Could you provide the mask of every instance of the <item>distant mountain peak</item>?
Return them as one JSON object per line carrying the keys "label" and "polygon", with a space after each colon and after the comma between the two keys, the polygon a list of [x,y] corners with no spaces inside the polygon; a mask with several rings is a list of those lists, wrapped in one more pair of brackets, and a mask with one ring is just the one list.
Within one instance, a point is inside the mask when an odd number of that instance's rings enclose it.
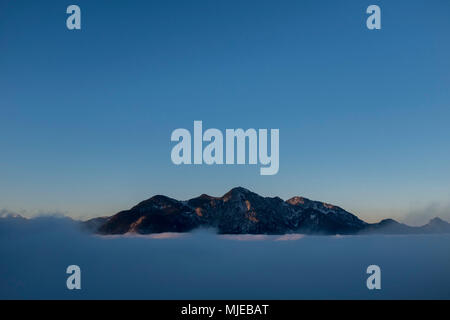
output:
{"label": "distant mountain peak", "polygon": [[400,224],[399,222],[393,219],[389,218],[385,219],[384,219],[379,222],[379,224]]}
{"label": "distant mountain peak", "polygon": [[449,223],[445,221],[438,217],[436,217],[432,219],[429,222],[430,225],[436,224],[441,225],[448,225]]}
{"label": "distant mountain peak", "polygon": [[0,211],[0,218],[9,219],[25,219],[24,217],[19,214],[11,212],[5,211]]}

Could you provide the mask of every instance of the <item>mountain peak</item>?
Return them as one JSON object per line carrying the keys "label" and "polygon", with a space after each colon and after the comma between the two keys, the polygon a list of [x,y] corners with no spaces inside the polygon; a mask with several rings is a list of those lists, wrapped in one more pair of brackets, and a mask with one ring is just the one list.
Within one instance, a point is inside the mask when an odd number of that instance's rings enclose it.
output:
{"label": "mountain peak", "polygon": [[238,186],[240,187],[231,188],[233,189],[229,190],[226,194],[224,194],[222,198],[225,200],[228,199],[241,195],[242,195],[246,196],[254,193],[245,188]]}
{"label": "mountain peak", "polygon": [[396,224],[400,224],[399,222],[393,219],[389,218],[385,219],[384,219],[379,222],[380,225],[385,225]]}
{"label": "mountain peak", "polygon": [[229,193],[231,192],[236,193],[251,193],[251,191],[243,187],[239,186],[237,187],[235,187],[230,190]]}
{"label": "mountain peak", "polygon": [[162,195],[156,195],[152,197],[137,204],[135,207],[153,207],[157,206],[158,207],[176,204],[177,203],[179,203],[179,201],[175,199]]}
{"label": "mountain peak", "polygon": [[17,213],[12,212],[5,210],[0,210],[0,218],[11,219],[25,219],[24,217]]}
{"label": "mountain peak", "polygon": [[212,199],[216,198],[207,194],[204,193],[202,194],[197,198],[204,199]]}
{"label": "mountain peak", "polygon": [[302,205],[306,203],[304,202],[309,202],[310,200],[306,198],[298,196],[294,196],[286,201],[288,203],[292,205],[297,205],[301,204]]}
{"label": "mountain peak", "polygon": [[429,225],[447,225],[450,224],[446,221],[445,221],[438,217],[436,217],[434,218],[429,221]]}

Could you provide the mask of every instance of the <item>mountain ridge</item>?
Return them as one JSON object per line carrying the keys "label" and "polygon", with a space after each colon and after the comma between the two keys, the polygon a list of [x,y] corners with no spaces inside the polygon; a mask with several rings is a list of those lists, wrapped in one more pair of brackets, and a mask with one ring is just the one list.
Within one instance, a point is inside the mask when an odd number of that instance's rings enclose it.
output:
{"label": "mountain ridge", "polygon": [[450,233],[450,223],[436,217],[427,224],[419,227],[409,226],[391,219],[385,219],[377,223],[368,223],[360,219],[354,214],[338,206],[323,202],[311,200],[300,196],[295,196],[285,201],[279,197],[264,197],[243,187],[235,187],[220,197],[216,197],[204,194],[188,200],[182,201],[162,195],[156,195],[139,203],[128,210],[121,211],[109,217],[94,218],[82,223],[85,228],[95,233],[107,235],[132,233],[145,234],[168,232],[189,232],[199,228],[215,228],[219,234],[280,234],[299,233],[325,235],[348,234],[403,234],[426,233]]}

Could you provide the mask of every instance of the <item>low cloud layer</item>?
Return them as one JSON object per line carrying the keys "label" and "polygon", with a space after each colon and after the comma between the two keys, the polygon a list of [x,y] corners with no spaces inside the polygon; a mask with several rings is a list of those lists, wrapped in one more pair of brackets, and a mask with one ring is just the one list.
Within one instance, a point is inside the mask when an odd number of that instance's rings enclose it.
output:
{"label": "low cloud layer", "polygon": [[[66,218],[42,217],[28,220],[5,218],[0,219],[0,299],[307,299],[450,298],[450,235],[419,236],[364,236],[318,237],[298,235],[276,236],[218,236],[206,230],[189,234],[163,234],[148,236],[116,236],[106,237],[96,236],[80,231],[78,223]],[[380,265],[382,272],[382,291],[369,291],[366,287],[366,267],[372,264]],[[81,291],[69,291],[66,287],[66,267],[73,264],[81,266]]]}

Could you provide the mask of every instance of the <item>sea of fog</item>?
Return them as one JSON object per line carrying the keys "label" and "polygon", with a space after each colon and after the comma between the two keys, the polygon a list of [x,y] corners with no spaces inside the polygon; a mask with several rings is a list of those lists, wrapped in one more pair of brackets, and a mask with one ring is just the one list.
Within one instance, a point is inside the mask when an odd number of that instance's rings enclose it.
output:
{"label": "sea of fog", "polygon": [[[163,234],[151,236],[96,236],[81,232],[76,224],[69,219],[49,217],[27,220],[0,218],[0,299],[450,299],[450,235],[370,236],[305,236],[299,235],[277,236],[219,236],[209,231],[201,231],[188,234]],[[68,290],[66,286],[66,267],[74,264],[81,267],[81,290]],[[381,268],[381,290],[368,290],[366,286],[366,268],[374,263]]]}

